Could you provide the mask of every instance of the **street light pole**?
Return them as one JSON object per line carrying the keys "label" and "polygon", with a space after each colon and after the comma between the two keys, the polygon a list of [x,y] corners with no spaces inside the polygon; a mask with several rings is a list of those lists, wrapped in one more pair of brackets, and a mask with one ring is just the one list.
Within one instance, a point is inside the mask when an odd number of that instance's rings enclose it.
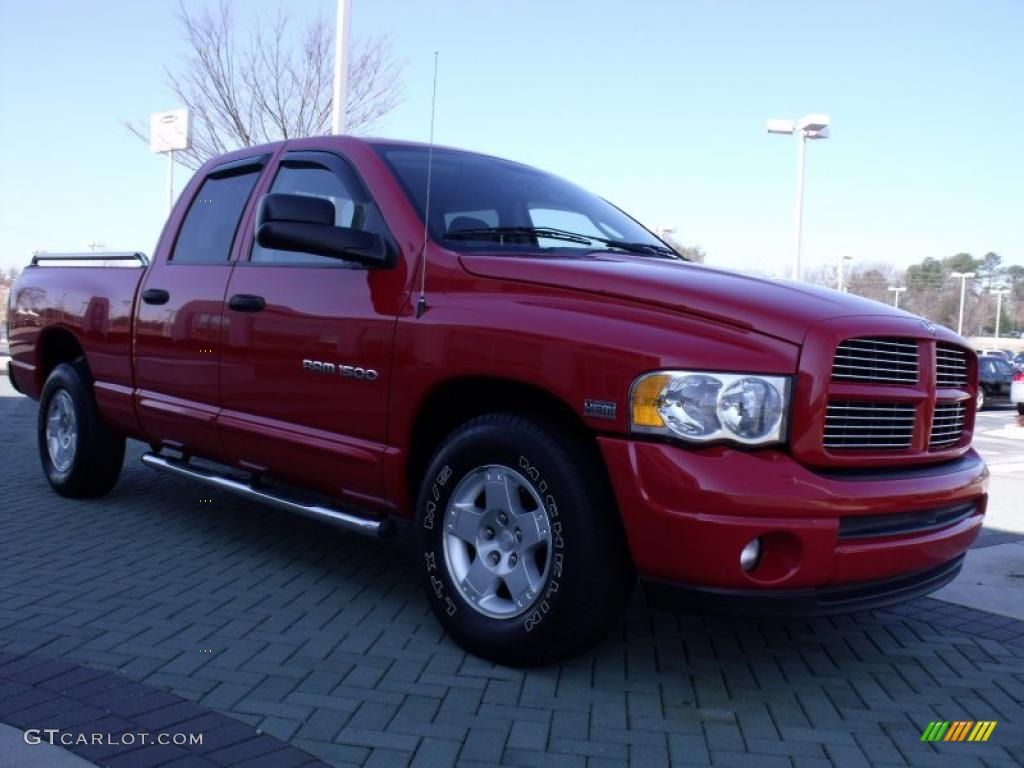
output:
{"label": "street light pole", "polygon": [[950,277],[954,279],[961,279],[961,284],[958,325],[957,335],[962,335],[965,298],[966,290],[966,284],[967,280],[975,277],[975,273],[971,272],[951,272]]}
{"label": "street light pole", "polygon": [[997,308],[995,326],[995,339],[999,338],[1000,331],[1001,309],[1002,297],[1010,293],[1010,289],[992,289],[991,293],[997,296]]}
{"label": "street light pole", "polygon": [[801,130],[798,142],[797,178],[795,209],[794,234],[793,279],[799,281],[801,277],[802,224],[803,210],[803,199],[805,171],[806,134]]}
{"label": "street light pole", "polygon": [[837,289],[840,293],[844,291],[844,266],[846,261],[852,261],[852,256],[845,255],[840,258],[838,268],[838,282]]}
{"label": "street light pole", "polygon": [[345,127],[345,117],[347,94],[349,37],[349,20],[351,9],[351,0],[338,0],[337,12],[332,109],[332,134],[338,135],[344,133]]}
{"label": "street light pole", "polygon": [[894,293],[894,307],[898,309],[899,307],[899,297],[901,292],[904,292],[908,289],[905,287],[889,286],[887,290]]}
{"label": "street light pole", "polygon": [[824,139],[829,137],[830,117],[824,114],[813,113],[804,116],[800,121],[777,119],[768,120],[766,128],[769,133],[798,134],[797,183],[794,222],[792,279],[799,281],[801,276],[802,225],[806,143],[808,139]]}

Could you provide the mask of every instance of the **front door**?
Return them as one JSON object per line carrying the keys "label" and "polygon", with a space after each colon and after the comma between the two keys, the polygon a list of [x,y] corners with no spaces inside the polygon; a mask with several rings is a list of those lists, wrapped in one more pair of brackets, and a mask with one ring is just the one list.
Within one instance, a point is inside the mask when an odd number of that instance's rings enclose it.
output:
{"label": "front door", "polygon": [[[404,289],[404,275],[394,267],[368,269],[346,260],[263,248],[248,233],[249,254],[241,254],[229,282],[224,320],[221,375],[223,411],[218,419],[225,450],[247,468],[375,506],[381,495],[381,460],[386,438],[386,415],[395,323]],[[337,154],[317,151],[287,152],[280,160],[270,191],[324,197],[334,202],[337,225],[375,232],[383,237],[394,257],[398,252],[377,208],[350,165]]]}

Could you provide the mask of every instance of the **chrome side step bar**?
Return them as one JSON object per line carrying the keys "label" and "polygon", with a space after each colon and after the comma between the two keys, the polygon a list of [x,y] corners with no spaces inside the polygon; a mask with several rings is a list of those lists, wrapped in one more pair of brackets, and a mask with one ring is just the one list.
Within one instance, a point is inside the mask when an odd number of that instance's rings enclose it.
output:
{"label": "chrome side step bar", "polygon": [[338,527],[371,537],[382,537],[391,533],[395,527],[393,521],[387,518],[376,519],[357,515],[328,507],[298,502],[256,487],[247,483],[154,453],[148,452],[142,456],[142,462],[152,468],[196,480],[228,492],[310,518],[328,522]]}

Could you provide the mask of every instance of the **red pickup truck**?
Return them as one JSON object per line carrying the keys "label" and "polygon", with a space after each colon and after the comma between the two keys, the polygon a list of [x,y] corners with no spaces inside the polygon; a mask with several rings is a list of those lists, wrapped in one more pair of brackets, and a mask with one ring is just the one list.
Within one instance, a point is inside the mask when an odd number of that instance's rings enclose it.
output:
{"label": "red pickup truck", "polygon": [[618,622],[640,574],[655,605],[699,602],[778,615],[860,610],[924,594],[952,580],[983,521],[988,472],[971,445],[978,377],[976,356],[959,336],[910,314],[853,296],[802,284],[753,278],[684,261],[655,236],[608,202],[550,174],[490,156],[392,141],[319,136],[241,150],[207,162],[188,184],[162,232],[153,257],[120,254],[36,258],[11,291],[11,378],[16,389],[39,400],[38,439],[43,469],[56,492],[73,498],[106,494],[120,475],[126,437],[148,443],[145,464],[374,536],[408,525],[432,607],[449,633],[474,653],[510,664],[538,663],[572,654],[597,642]]}

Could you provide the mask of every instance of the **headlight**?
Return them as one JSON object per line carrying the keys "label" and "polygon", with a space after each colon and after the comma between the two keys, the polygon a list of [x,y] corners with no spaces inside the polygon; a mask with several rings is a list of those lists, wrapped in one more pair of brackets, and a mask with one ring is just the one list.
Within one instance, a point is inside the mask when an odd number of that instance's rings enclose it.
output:
{"label": "headlight", "polygon": [[696,442],[727,440],[747,445],[759,445],[782,442],[785,438],[788,407],[789,377],[736,373],[666,371],[643,375],[633,384],[630,406],[632,431],[669,436]]}

